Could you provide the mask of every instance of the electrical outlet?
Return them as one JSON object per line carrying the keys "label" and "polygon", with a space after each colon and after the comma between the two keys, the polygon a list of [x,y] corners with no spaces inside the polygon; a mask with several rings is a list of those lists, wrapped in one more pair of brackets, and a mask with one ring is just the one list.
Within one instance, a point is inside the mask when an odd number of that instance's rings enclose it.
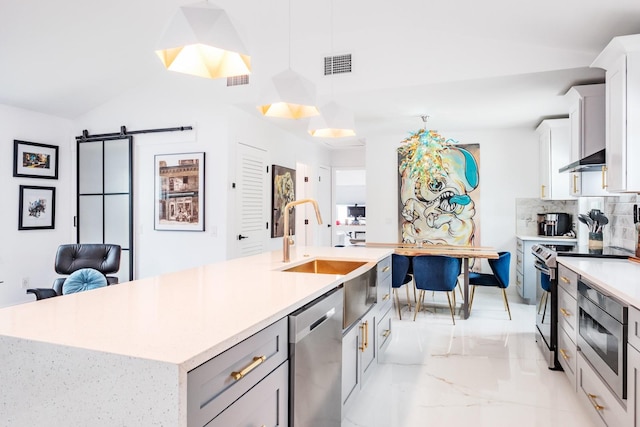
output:
{"label": "electrical outlet", "polygon": [[29,279],[28,277],[24,277],[23,279],[22,277],[22,288],[25,289],[29,288]]}

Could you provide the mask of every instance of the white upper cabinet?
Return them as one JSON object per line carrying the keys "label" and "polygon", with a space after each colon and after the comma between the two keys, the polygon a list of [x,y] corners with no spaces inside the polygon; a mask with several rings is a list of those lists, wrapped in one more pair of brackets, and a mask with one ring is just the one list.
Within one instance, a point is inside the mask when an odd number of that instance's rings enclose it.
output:
{"label": "white upper cabinet", "polygon": [[607,170],[606,177],[607,191],[612,192],[640,192],[640,168],[633,164],[640,159],[640,96],[640,35],[631,35],[614,38],[590,66],[606,69],[606,77],[605,105],[606,113],[606,156]]}
{"label": "white upper cabinet", "polygon": [[540,151],[539,166],[540,198],[546,200],[558,200],[573,199],[569,192],[570,188],[569,174],[565,173],[559,173],[559,168],[569,163],[570,153],[570,124],[569,119],[548,119],[542,121],[536,130],[539,136]]}
{"label": "white upper cabinet", "polygon": [[[570,162],[573,163],[605,149],[605,84],[575,85],[565,95],[569,108],[570,134]],[[570,176],[570,195],[575,196],[605,196],[609,194],[604,187],[604,169],[594,167],[586,170],[568,172]]]}

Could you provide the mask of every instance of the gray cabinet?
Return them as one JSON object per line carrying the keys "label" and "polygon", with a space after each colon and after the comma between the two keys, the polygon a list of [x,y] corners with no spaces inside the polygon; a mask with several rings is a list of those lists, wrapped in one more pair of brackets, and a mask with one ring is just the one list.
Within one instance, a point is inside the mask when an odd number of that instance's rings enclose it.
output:
{"label": "gray cabinet", "polygon": [[576,389],[577,353],[577,319],[578,315],[577,298],[577,288],[578,274],[560,264],[558,270],[558,286],[557,290],[558,302],[558,360],[574,389]]}
{"label": "gray cabinet", "polygon": [[[250,390],[283,364],[288,359],[288,327],[287,318],[283,318],[224,352],[187,373],[187,426],[192,427],[200,427],[206,425],[241,425],[239,424],[209,423],[216,419],[242,396],[246,396]],[[282,387],[277,378],[269,381],[272,386],[267,392],[262,385],[260,392],[253,392],[248,396],[253,396],[277,393],[278,400],[262,400],[261,405],[277,404],[277,409],[288,401],[287,389]],[[284,418],[284,424],[265,422],[257,425],[287,425],[287,404],[279,416]],[[248,398],[238,405],[247,405],[252,399]],[[260,414],[273,410],[273,407],[265,408]],[[234,419],[225,414],[224,419]]]}
{"label": "gray cabinet", "polygon": [[256,385],[210,422],[205,427],[225,427],[268,426],[286,427],[288,423],[288,362],[285,362]]}
{"label": "gray cabinet", "polygon": [[519,294],[526,303],[531,304],[535,304],[536,300],[537,276],[537,271],[534,266],[535,259],[532,253],[532,246],[535,244],[550,244],[575,245],[577,241],[560,238],[540,238],[539,240],[518,238],[517,243],[516,266],[517,275],[516,278],[516,285]]}
{"label": "gray cabinet", "polygon": [[627,364],[627,410],[629,413],[629,426],[636,427],[640,427],[640,311],[634,307],[629,307],[628,316],[628,327]]}

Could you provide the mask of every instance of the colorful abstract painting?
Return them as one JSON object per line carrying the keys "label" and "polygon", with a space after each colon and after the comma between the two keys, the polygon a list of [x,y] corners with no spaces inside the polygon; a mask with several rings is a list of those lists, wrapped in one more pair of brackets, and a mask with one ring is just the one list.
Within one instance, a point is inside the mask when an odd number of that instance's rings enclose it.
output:
{"label": "colorful abstract painting", "polygon": [[402,241],[406,243],[417,243],[463,245],[479,245],[479,218],[477,214],[480,190],[479,183],[479,144],[460,144],[456,141],[445,138],[435,131],[422,129],[402,141],[398,151],[399,190],[400,200],[400,231]]}

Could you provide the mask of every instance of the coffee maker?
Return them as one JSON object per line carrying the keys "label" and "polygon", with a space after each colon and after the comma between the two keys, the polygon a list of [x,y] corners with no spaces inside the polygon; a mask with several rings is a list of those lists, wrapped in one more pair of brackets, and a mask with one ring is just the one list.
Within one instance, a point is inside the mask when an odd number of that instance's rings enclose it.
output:
{"label": "coffee maker", "polygon": [[569,232],[572,228],[571,221],[571,215],[567,213],[545,213],[543,214],[537,214],[538,230],[538,235],[543,236],[562,236]]}

